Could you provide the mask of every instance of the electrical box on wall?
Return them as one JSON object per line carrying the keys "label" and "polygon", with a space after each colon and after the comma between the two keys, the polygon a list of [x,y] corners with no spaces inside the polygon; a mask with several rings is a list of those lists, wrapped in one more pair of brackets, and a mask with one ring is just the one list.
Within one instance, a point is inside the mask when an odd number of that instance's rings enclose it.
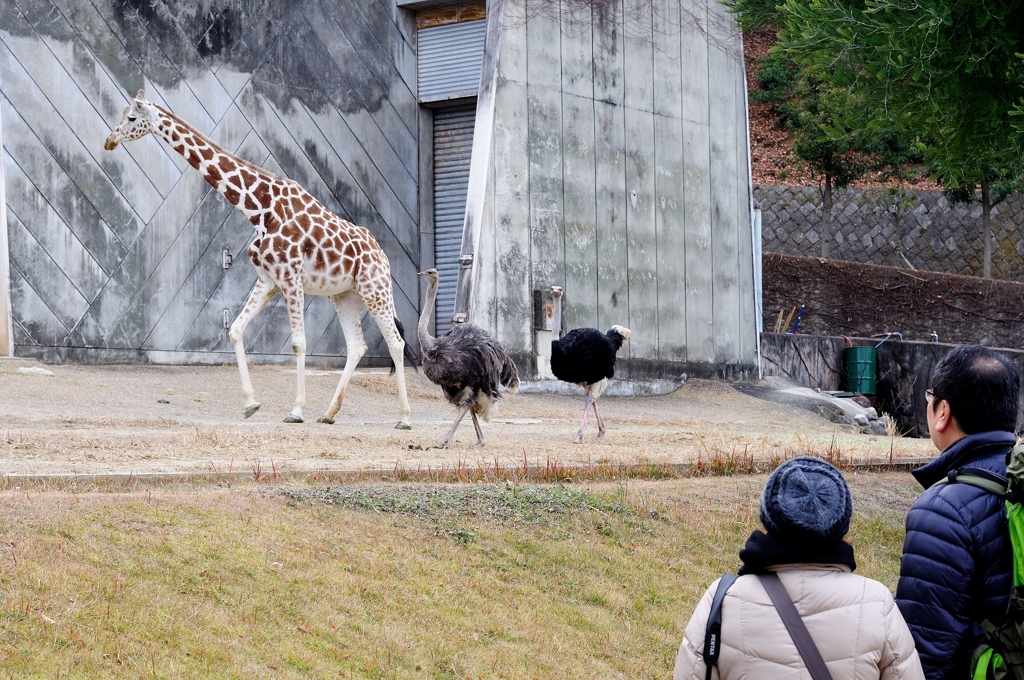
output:
{"label": "electrical box on wall", "polygon": [[534,290],[533,294],[534,304],[534,331],[535,353],[537,360],[537,378],[542,379],[555,379],[550,367],[552,331],[554,312],[554,302],[549,288],[544,290]]}
{"label": "electrical box on wall", "polygon": [[533,290],[534,303],[533,307],[534,315],[534,329],[551,331],[554,314],[554,302],[549,288],[544,290]]}

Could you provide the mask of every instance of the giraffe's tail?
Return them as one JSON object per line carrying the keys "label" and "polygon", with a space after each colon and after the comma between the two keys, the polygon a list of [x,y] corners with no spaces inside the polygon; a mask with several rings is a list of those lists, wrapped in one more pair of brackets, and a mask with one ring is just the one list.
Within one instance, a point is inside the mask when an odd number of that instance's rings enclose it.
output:
{"label": "giraffe's tail", "polygon": [[[405,343],[404,352],[405,358],[409,360],[415,372],[418,373],[417,362],[417,358],[409,346],[408,342],[405,342],[405,334],[404,327],[400,320],[396,317],[394,317],[394,322],[400,336]],[[392,360],[390,374],[393,374],[396,370],[396,368]]]}

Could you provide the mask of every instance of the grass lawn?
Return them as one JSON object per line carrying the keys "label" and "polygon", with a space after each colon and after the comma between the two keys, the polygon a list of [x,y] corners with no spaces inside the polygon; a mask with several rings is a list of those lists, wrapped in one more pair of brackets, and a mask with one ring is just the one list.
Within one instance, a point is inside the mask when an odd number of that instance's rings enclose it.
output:
{"label": "grass lawn", "polygon": [[[127,492],[9,491],[0,494],[0,677],[263,678],[668,678],[691,609],[711,581],[738,566],[737,552],[757,521],[759,493],[765,477],[759,476],[577,485],[419,485],[175,487],[140,487]],[[857,550],[858,572],[895,587],[906,510],[919,491],[908,473],[846,473],[855,495],[855,517],[849,538]]]}

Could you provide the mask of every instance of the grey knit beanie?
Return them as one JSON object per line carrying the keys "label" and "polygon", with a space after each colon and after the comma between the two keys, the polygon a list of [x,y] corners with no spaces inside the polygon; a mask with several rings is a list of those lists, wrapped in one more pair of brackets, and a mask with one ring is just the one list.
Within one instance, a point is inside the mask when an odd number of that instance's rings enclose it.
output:
{"label": "grey knit beanie", "polygon": [[841,539],[848,532],[852,509],[852,500],[849,489],[841,473],[832,465],[818,458],[798,457],[788,461],[776,469],[767,480],[761,499],[760,519],[769,534],[784,540],[809,541],[832,541]]}

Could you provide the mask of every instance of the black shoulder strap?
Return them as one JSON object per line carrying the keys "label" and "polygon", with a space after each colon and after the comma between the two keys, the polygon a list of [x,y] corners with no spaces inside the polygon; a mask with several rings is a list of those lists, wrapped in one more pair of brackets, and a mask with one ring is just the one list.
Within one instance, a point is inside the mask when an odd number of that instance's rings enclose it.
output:
{"label": "black shoulder strap", "polygon": [[738,576],[731,574],[726,574],[721,579],[713,599],[706,629],[703,653],[703,657],[706,668],[706,680],[711,680],[712,670],[717,664],[720,653],[720,644],[722,621],[722,603],[728,590],[736,580]]}
{"label": "black shoulder strap", "polygon": [[832,680],[830,673],[814,642],[795,607],[791,598],[775,572],[768,572],[757,576],[768,594],[788,631],[813,680]]}

